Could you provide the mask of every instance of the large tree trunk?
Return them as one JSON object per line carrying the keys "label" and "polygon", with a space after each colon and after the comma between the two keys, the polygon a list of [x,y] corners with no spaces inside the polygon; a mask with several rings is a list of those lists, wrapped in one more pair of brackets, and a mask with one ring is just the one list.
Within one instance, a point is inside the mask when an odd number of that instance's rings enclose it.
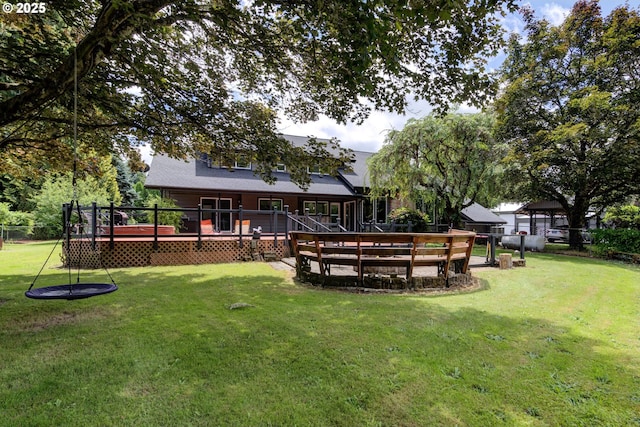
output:
{"label": "large tree trunk", "polygon": [[584,225],[586,215],[588,212],[588,204],[581,200],[576,199],[572,209],[567,214],[567,218],[569,226],[569,248],[577,250],[582,250],[583,246],[582,229]]}
{"label": "large tree trunk", "polygon": [[443,215],[444,213],[444,221],[451,227],[458,229],[464,228],[464,224],[462,222],[461,216],[458,208],[454,206],[449,199],[445,199],[445,205]]}

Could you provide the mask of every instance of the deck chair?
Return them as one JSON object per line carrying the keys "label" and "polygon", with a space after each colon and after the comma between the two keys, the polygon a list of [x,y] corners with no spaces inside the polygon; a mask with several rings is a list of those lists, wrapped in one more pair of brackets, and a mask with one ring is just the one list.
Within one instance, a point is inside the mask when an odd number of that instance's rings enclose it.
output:
{"label": "deck chair", "polygon": [[[250,220],[242,220],[242,233],[243,235],[247,235],[251,233],[250,224]],[[234,229],[234,234],[240,234],[240,222],[239,220],[235,220]]]}
{"label": "deck chair", "polygon": [[201,220],[201,233],[204,234],[214,234],[215,232],[211,219]]}

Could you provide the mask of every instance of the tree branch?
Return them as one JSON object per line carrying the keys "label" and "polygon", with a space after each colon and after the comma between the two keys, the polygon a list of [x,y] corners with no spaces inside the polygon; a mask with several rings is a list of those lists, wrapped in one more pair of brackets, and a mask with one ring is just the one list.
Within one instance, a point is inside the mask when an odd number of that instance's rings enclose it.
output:
{"label": "tree branch", "polygon": [[89,32],[77,45],[75,51],[68,55],[56,70],[46,77],[40,82],[24,92],[0,103],[0,127],[13,122],[18,118],[26,116],[36,111],[44,104],[59,97],[66,92],[72,89],[75,77],[80,80],[91,72],[109,55],[116,44],[133,33],[140,18],[144,16],[149,17],[171,2],[166,0],[141,0],[128,4],[114,3],[110,1],[105,1],[93,27]]}

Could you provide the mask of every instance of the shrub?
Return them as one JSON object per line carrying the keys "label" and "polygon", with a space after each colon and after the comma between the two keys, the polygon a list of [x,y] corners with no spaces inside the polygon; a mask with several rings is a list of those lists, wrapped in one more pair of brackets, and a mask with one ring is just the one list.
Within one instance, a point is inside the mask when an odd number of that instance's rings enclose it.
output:
{"label": "shrub", "polygon": [[11,211],[8,203],[0,203],[0,224],[7,226],[12,226],[27,227],[25,234],[29,235],[33,233],[34,220],[32,214],[27,212],[15,211]]}
{"label": "shrub", "polygon": [[[174,226],[177,232],[182,226],[182,212],[178,211],[160,211],[158,214],[158,225],[170,225]],[[147,199],[146,204],[147,207],[152,208],[157,204],[158,208],[179,208],[179,207],[174,200],[157,196],[152,196]],[[154,223],[154,211],[147,211],[147,221],[150,223]]]}
{"label": "shrub", "polygon": [[406,208],[406,206],[392,210],[389,214],[389,219],[397,224],[408,224],[410,221],[412,225],[411,232],[426,232],[428,228],[429,219],[428,215],[415,209]]}
{"label": "shrub", "polygon": [[633,205],[623,205],[625,206],[620,206],[609,208],[604,218],[604,221],[612,225],[616,228],[630,228],[640,230],[640,207]]}
{"label": "shrub", "polygon": [[77,194],[74,194],[71,172],[61,176],[47,178],[38,194],[31,198],[35,205],[34,216],[37,225],[34,235],[35,239],[48,239],[60,237],[63,229],[62,218],[62,205],[70,202],[77,196],[79,202],[83,207],[95,202],[99,205],[106,205],[111,201],[111,197],[99,180],[91,176],[77,182]]}
{"label": "shrub", "polygon": [[590,232],[593,238],[593,243],[596,253],[600,255],[605,255],[611,252],[640,253],[640,230],[634,229],[599,229],[591,230]]}

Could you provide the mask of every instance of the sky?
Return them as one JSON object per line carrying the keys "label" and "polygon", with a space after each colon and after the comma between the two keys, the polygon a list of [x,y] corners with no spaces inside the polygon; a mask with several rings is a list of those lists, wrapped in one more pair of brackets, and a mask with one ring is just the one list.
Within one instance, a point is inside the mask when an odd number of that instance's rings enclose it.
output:
{"label": "sky", "polygon": [[[374,111],[362,125],[349,124],[341,125],[325,116],[320,117],[319,121],[297,124],[281,116],[281,122],[278,130],[284,134],[303,136],[313,136],[319,138],[337,138],[344,147],[362,151],[375,152],[381,148],[386,134],[389,130],[401,130],[408,119],[425,117],[432,110],[426,102],[414,102],[409,105],[405,114],[401,115],[378,111]],[[559,25],[567,15],[575,2],[571,0],[557,0],[553,1],[545,0],[527,0],[518,2],[519,6],[528,4],[534,11],[537,18],[545,18],[554,25]],[[611,11],[618,6],[627,4],[634,9],[640,8],[640,0],[599,0],[603,16],[608,16]],[[510,32],[522,32],[524,25],[518,15],[509,15],[503,21],[503,26]],[[474,112],[473,108],[462,105],[459,112]],[[499,67],[501,59],[497,58],[490,65],[494,68]]]}

